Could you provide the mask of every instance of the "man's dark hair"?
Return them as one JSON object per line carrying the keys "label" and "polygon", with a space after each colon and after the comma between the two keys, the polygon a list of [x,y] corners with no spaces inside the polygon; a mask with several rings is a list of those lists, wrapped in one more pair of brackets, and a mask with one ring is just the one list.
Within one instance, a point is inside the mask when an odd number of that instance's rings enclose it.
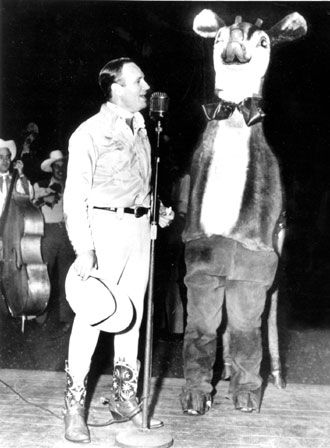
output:
{"label": "man's dark hair", "polygon": [[112,84],[116,82],[120,83],[121,79],[120,79],[123,66],[128,63],[132,63],[135,62],[131,59],[126,57],[115,59],[108,62],[101,70],[99,74],[99,85],[106,99],[110,100],[112,95],[111,88]]}

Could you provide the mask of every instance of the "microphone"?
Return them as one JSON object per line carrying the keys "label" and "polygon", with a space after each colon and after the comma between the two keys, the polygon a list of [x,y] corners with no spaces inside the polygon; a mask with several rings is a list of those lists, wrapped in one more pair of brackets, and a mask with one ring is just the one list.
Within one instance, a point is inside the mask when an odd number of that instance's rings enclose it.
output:
{"label": "microphone", "polygon": [[159,120],[162,118],[164,118],[168,111],[169,105],[169,98],[167,94],[163,92],[155,92],[151,95],[150,99],[150,103],[149,114],[152,120]]}

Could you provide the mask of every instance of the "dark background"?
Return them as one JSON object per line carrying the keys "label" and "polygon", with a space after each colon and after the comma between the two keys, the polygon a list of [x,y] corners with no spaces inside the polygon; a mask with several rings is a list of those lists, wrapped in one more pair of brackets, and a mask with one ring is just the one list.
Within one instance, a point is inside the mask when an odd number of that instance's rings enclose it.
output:
{"label": "dark background", "polygon": [[121,56],[132,56],[142,67],[153,90],[166,91],[171,98],[171,131],[176,132],[189,128],[198,114],[198,105],[213,93],[213,75],[211,63],[212,39],[203,39],[192,32],[193,17],[205,6],[215,10],[228,24],[240,13],[245,21],[254,21],[259,17],[264,20],[263,28],[268,29],[287,14],[296,10],[305,16],[309,26],[308,36],[300,41],[275,50],[270,76],[265,90],[267,98],[278,115],[271,119],[276,146],[285,146],[285,152],[311,160],[327,154],[326,148],[329,137],[328,127],[330,24],[330,5],[326,2],[167,2],[58,0],[1,0],[1,135],[5,138],[17,137],[26,122],[35,121],[39,126],[46,145],[66,147],[69,136],[81,121],[97,111],[102,100],[97,81],[98,71],[110,59]]}
{"label": "dark background", "polygon": [[[0,138],[15,139],[19,144],[22,128],[32,121],[39,125],[43,153],[56,149],[66,152],[69,136],[81,122],[99,110],[102,99],[97,81],[99,70],[111,59],[122,56],[130,56],[141,66],[153,91],[164,91],[170,96],[170,110],[164,127],[170,142],[162,148],[160,189],[166,201],[175,176],[187,168],[197,136],[204,125],[200,105],[213,97],[212,39],[203,39],[192,32],[193,17],[205,7],[212,9],[230,25],[238,14],[246,21],[254,22],[259,18],[263,19],[263,29],[268,29],[290,12],[297,11],[304,16],[308,24],[308,35],[298,41],[274,49],[264,91],[268,113],[265,122],[266,135],[280,161],[287,200],[288,229],[280,275],[280,305],[283,309],[281,324],[284,329],[297,327],[330,329],[330,187],[329,183],[330,151],[330,2],[204,2],[194,1],[156,2],[129,1],[1,0],[1,65]],[[329,334],[316,332],[313,340],[309,333],[310,352],[324,361],[324,337],[329,338]],[[157,295],[161,296],[166,280],[166,268],[159,263],[156,282]],[[166,254],[168,234],[160,232],[157,252],[161,258]],[[303,371],[301,381],[309,362],[313,377],[315,361],[308,355],[307,360],[297,362]],[[153,126],[146,111],[146,119],[153,140]],[[327,373],[316,382],[328,380]],[[327,364],[323,364],[325,373],[329,371]],[[10,351],[7,359],[13,359]]]}
{"label": "dark background", "polygon": [[38,124],[45,153],[57,148],[66,151],[69,137],[78,124],[98,110],[102,99],[97,80],[99,70],[110,59],[121,56],[130,56],[140,64],[153,90],[166,91],[171,99],[167,130],[172,142],[170,153],[164,154],[165,166],[168,160],[186,167],[197,135],[203,124],[199,105],[213,95],[212,39],[203,39],[192,32],[193,17],[206,6],[214,10],[229,24],[239,14],[247,21],[264,20],[263,28],[268,29],[291,11],[298,11],[306,18],[309,28],[308,35],[298,42],[275,49],[265,90],[269,113],[265,124],[269,141],[280,156],[289,196],[293,195],[292,188],[300,189],[302,180],[313,207],[328,186],[329,110],[330,5],[326,2],[168,2],[56,0],[1,0],[1,107],[0,136],[5,139],[14,139],[18,144],[22,129],[31,120]]}

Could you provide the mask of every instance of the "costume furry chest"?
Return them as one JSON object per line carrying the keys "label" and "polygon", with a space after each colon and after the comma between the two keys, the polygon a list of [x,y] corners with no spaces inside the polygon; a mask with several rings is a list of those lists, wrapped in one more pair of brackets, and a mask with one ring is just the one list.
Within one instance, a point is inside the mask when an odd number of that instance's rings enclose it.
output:
{"label": "costume furry chest", "polygon": [[282,209],[282,190],[278,162],[265,139],[261,122],[251,127],[246,126],[240,113],[236,111],[228,120],[220,121],[214,120],[209,122],[194,155],[191,170],[191,183],[189,204],[186,227],[183,237],[186,242],[205,236],[220,235],[233,239],[241,243],[247,248],[253,250],[273,250],[273,233]]}
{"label": "costume furry chest", "polygon": [[[207,115],[209,121],[193,159],[190,183],[190,195],[184,240],[190,241],[206,236],[219,235],[239,242],[247,249],[273,251],[273,236],[282,208],[282,190],[278,163],[265,138],[261,121],[246,120],[246,107],[252,112],[252,107],[257,97],[262,98],[263,84],[268,68],[272,47],[278,44],[295,40],[304,35],[308,29],[305,19],[297,13],[290,14],[268,30],[260,29],[263,22],[260,18],[255,23],[243,22],[241,16],[236,16],[234,23],[228,27],[222,18],[211,10],[205,9],[194,18],[193,29],[201,38],[214,38],[213,63],[215,75],[215,85],[214,92],[220,102],[215,114]],[[210,107],[204,107],[204,111],[212,111]]]}

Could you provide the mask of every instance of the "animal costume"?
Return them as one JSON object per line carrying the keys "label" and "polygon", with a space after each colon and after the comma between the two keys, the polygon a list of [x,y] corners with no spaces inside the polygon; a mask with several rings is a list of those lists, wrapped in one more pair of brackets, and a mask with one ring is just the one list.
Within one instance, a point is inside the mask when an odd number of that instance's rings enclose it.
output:
{"label": "animal costume", "polygon": [[185,281],[188,290],[187,317],[183,353],[186,384],[180,396],[183,411],[192,415],[204,414],[211,407],[213,370],[216,357],[218,329],[222,319],[222,311],[225,300],[230,336],[230,349],[233,371],[230,381],[230,392],[235,408],[245,412],[259,411],[261,398],[261,378],[259,374],[262,357],[261,331],[261,316],[264,309],[267,291],[273,283],[278,263],[278,256],[273,247],[273,236],[282,211],[282,190],[278,162],[264,136],[262,122],[264,115],[261,93],[264,76],[268,66],[271,46],[280,41],[292,40],[305,34],[307,27],[304,19],[296,13],[290,15],[266,32],[260,29],[262,22],[259,18],[254,25],[242,21],[241,17],[237,17],[234,24],[227,27],[221,18],[209,10],[204,10],[194,19],[194,31],[203,37],[214,37],[215,92],[219,99],[216,103],[208,104],[203,107],[208,123],[192,160],[190,194],[186,226],[183,237],[186,244],[185,257],[187,271]]}

